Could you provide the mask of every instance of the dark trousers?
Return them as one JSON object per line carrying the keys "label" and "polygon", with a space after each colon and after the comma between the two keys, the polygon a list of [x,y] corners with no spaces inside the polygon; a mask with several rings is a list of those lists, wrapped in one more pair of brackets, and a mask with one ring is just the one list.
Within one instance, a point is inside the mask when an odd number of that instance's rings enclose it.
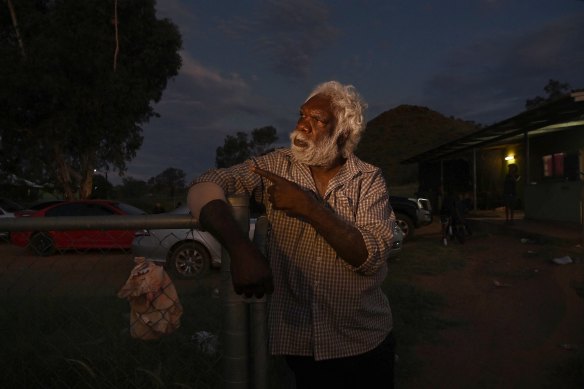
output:
{"label": "dark trousers", "polygon": [[315,361],[313,357],[295,356],[286,356],[286,361],[296,377],[296,389],[325,389],[329,388],[340,389],[394,389],[394,381],[395,340],[391,332],[382,343],[374,349],[366,353],[354,356],[320,361]]}

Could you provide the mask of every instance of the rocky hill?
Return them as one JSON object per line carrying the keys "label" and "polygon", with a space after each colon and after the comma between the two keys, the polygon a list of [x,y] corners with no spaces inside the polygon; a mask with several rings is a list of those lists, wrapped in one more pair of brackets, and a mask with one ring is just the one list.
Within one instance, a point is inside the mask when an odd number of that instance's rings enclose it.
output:
{"label": "rocky hill", "polygon": [[392,187],[417,183],[417,164],[403,165],[399,162],[412,156],[466,135],[477,130],[478,126],[474,123],[451,117],[447,117],[426,107],[407,105],[401,105],[397,107],[384,112],[368,122],[366,130],[356,151],[357,155],[362,159],[377,166],[381,167],[388,182]]}

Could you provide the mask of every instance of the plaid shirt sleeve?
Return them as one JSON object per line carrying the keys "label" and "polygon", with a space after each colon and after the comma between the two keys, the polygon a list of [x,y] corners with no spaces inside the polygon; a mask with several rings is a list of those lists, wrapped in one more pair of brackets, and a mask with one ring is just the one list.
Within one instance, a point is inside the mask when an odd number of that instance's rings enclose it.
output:
{"label": "plaid shirt sleeve", "polygon": [[255,189],[260,185],[260,180],[259,176],[251,171],[252,161],[250,160],[245,162],[228,168],[212,169],[203,174],[191,182],[191,186],[204,182],[213,182],[222,187],[226,195],[226,196],[240,194],[244,194],[251,195]]}
{"label": "plaid shirt sleeve", "polygon": [[357,268],[352,268],[357,272],[366,275],[371,275],[376,273],[381,267],[385,265],[387,260],[393,239],[393,233],[395,221],[395,217],[392,209],[389,203],[389,198],[385,182],[381,174],[380,170],[376,170],[373,174],[369,175],[362,183],[360,199],[356,217],[356,226],[360,231],[367,247],[368,254],[368,258],[362,265]]}

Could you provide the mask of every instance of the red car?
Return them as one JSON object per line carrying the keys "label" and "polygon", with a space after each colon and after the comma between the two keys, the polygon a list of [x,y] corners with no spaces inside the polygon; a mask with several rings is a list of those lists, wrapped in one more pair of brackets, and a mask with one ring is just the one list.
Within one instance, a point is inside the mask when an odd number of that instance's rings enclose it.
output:
{"label": "red car", "polygon": [[[23,247],[29,246],[37,255],[51,255],[57,249],[109,249],[113,248],[130,249],[134,236],[134,231],[126,230],[68,230],[64,231],[37,231],[15,232],[10,233],[11,243]],[[71,201],[65,201],[50,205],[26,216],[31,217],[68,217],[73,216],[82,217],[128,215],[142,215],[147,213],[142,210],[122,202],[106,200],[75,200]]]}

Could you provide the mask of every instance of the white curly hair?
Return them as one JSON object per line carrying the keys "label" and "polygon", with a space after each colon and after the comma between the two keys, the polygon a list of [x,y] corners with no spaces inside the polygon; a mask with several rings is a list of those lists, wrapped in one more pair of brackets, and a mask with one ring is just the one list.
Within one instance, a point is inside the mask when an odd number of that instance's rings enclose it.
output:
{"label": "white curly hair", "polygon": [[307,101],[314,96],[319,94],[327,96],[331,99],[331,104],[337,116],[337,125],[335,130],[337,135],[343,135],[347,139],[342,146],[341,152],[343,157],[347,157],[352,153],[359,142],[362,134],[365,128],[364,113],[367,105],[353,85],[344,85],[337,81],[330,81],[319,84],[315,87],[306,100]]}

